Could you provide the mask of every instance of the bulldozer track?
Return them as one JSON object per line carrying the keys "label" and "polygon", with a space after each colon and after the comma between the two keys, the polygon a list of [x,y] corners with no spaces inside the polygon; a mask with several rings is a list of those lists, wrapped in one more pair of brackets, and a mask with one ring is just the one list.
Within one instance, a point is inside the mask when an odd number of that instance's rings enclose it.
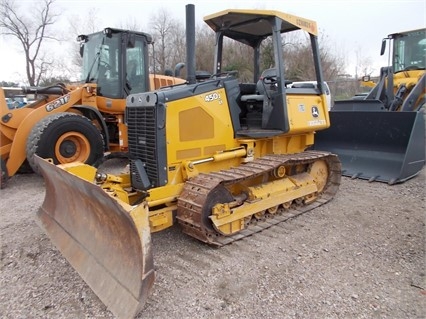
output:
{"label": "bulldozer track", "polygon": [[[203,173],[188,181],[185,185],[181,195],[178,199],[178,208],[177,219],[183,230],[183,232],[202,241],[214,246],[220,247],[241,239],[264,230],[299,215],[307,212],[326,203],[332,199],[336,193],[339,187],[341,178],[341,165],[337,156],[328,152],[312,151],[307,151],[299,154],[269,155],[256,159],[241,166],[207,174]],[[225,236],[212,229],[203,224],[203,219],[202,212],[208,196],[214,188],[220,185],[227,186],[260,176],[269,173],[283,165],[288,166],[292,166],[310,164],[318,160],[323,160],[327,163],[329,175],[325,186],[315,201],[305,205],[299,202],[293,200],[292,205],[288,208],[280,207],[277,212],[259,220],[251,219],[244,229],[232,235]]]}

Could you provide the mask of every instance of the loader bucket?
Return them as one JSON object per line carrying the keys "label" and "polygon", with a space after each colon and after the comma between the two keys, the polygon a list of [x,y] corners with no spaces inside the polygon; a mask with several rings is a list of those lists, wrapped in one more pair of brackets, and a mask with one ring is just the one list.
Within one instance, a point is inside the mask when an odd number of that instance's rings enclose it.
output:
{"label": "loader bucket", "polygon": [[338,155],[342,163],[342,175],[374,181],[386,182],[392,184],[403,182],[419,173],[425,164],[425,120],[422,112],[367,111],[363,110],[353,111],[330,111],[331,128],[315,133],[315,149],[329,151]]}
{"label": "loader bucket", "polygon": [[147,205],[132,206],[119,202],[110,196],[99,187],[60,168],[38,157],[36,161],[44,178],[46,187],[46,193],[44,201],[37,214],[38,222],[58,249],[108,308],[118,318],[133,318],[142,308],[152,288],[155,276],[153,262]]}

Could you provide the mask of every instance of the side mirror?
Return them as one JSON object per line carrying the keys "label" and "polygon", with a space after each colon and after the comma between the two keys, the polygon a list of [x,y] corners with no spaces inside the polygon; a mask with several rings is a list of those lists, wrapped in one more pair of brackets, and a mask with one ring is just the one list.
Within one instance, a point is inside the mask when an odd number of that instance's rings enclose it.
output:
{"label": "side mirror", "polygon": [[127,45],[128,48],[134,48],[135,46],[135,41],[136,43],[135,36],[135,35],[130,33],[128,36],[128,40]]}
{"label": "side mirror", "polygon": [[77,37],[77,41],[80,42],[80,47],[79,52],[81,57],[83,57],[84,47],[84,43],[88,42],[89,38],[87,35],[80,35]]}
{"label": "side mirror", "polygon": [[368,75],[366,75],[362,77],[362,81],[365,82],[371,81],[370,80],[370,76]]}
{"label": "side mirror", "polygon": [[103,31],[103,33],[107,36],[105,37],[111,38],[112,36],[113,30],[110,28],[105,28]]}
{"label": "side mirror", "polygon": [[386,48],[386,42],[387,38],[384,38],[382,41],[381,49],[380,53],[381,57],[384,53]]}

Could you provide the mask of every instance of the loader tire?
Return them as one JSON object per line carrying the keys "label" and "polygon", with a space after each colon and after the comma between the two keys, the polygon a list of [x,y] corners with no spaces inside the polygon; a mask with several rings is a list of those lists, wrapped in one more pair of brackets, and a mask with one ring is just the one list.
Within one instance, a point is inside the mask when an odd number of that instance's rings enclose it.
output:
{"label": "loader tire", "polygon": [[43,158],[51,158],[55,165],[69,163],[77,161],[91,165],[103,157],[103,151],[104,147],[101,133],[89,119],[83,116],[71,113],[57,113],[43,119],[34,126],[27,140],[26,151],[28,162],[35,173],[39,174],[39,170],[34,158],[35,154]]}
{"label": "loader tire", "polygon": [[0,159],[0,174],[1,172],[0,181],[0,189],[2,189],[6,187],[7,182],[9,178],[9,177],[5,161],[2,159]]}
{"label": "loader tire", "polygon": [[18,170],[17,173],[22,174],[29,174],[34,173],[33,169],[32,168],[28,162],[28,160],[25,160],[21,165]]}

